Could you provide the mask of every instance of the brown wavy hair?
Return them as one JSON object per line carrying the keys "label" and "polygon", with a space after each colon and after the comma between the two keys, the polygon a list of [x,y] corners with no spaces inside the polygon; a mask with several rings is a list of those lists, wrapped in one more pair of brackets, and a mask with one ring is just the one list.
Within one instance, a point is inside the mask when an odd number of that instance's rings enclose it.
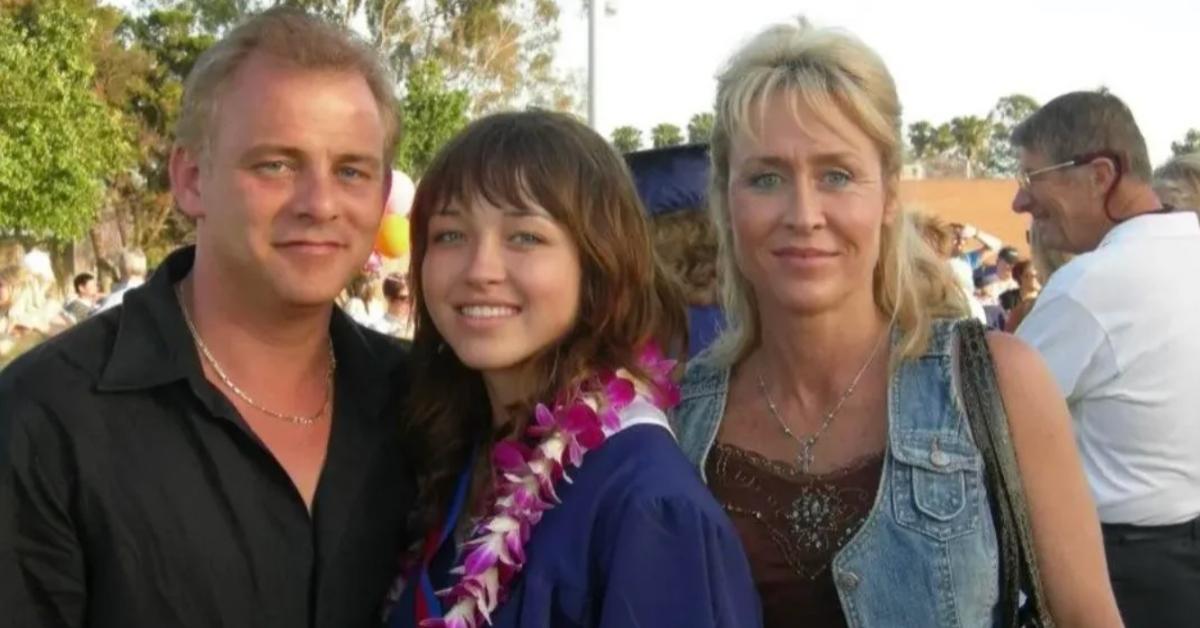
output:
{"label": "brown wavy hair", "polygon": [[[665,353],[680,360],[686,353],[686,307],[681,293],[653,247],[647,219],[624,161],[602,137],[569,115],[539,111],[494,114],[475,121],[439,151],[418,184],[411,211],[411,255],[410,282],[415,314],[413,357],[416,369],[411,398],[411,435],[420,502],[414,525],[421,534],[437,523],[447,507],[458,474],[476,445],[474,495],[487,479],[490,444],[509,435],[523,433],[535,403],[552,401],[580,385],[597,369],[627,369],[637,374],[637,352],[647,341],[656,340]],[[501,434],[494,428],[481,373],[462,365],[432,322],[421,281],[430,217],[453,203],[468,203],[479,197],[498,207],[526,208],[532,203],[544,208],[572,238],[579,252],[582,275],[579,313],[573,328],[558,342],[529,359],[541,387],[531,397],[507,409],[510,417]]]}

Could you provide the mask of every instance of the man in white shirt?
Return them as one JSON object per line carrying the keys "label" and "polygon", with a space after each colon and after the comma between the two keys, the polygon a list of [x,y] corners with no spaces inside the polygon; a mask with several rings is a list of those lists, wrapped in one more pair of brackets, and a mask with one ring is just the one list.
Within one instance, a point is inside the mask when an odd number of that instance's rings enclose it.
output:
{"label": "man in white shirt", "polygon": [[1111,93],[1077,92],[1055,98],[1013,131],[1021,165],[1014,211],[1031,214],[1036,235],[1050,248],[1081,254],[1053,275],[1016,333],[1041,351],[1055,375],[1073,414],[1078,444],[1103,525],[1109,569],[1123,618],[1129,628],[1195,626],[1200,619],[1200,426],[1200,227],[1193,214],[1165,212],[1151,187],[1151,171],[1145,143],[1128,108]]}

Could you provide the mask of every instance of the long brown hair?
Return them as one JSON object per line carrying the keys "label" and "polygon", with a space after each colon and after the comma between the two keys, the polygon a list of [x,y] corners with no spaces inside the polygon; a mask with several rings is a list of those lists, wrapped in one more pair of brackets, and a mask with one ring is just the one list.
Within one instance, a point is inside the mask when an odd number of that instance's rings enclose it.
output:
{"label": "long brown hair", "polygon": [[[637,373],[637,350],[648,341],[657,341],[667,354],[678,358],[686,352],[686,311],[682,294],[653,248],[647,221],[626,164],[602,137],[569,115],[540,111],[495,114],[473,122],[438,153],[418,184],[410,214],[412,247],[410,283],[415,312],[414,363],[418,365],[411,397],[411,433],[420,497],[416,524],[422,532],[435,524],[447,506],[457,473],[463,468],[472,446],[481,445],[475,464],[488,459],[487,445],[508,434],[521,433],[536,402],[551,402],[577,386],[598,369],[626,369]],[[433,324],[421,283],[430,217],[455,202],[468,203],[481,197],[494,206],[527,208],[532,202],[543,208],[564,228],[578,248],[582,273],[578,318],[566,337],[529,360],[541,388],[530,398],[510,408],[504,435],[495,433],[481,374],[461,364]]]}

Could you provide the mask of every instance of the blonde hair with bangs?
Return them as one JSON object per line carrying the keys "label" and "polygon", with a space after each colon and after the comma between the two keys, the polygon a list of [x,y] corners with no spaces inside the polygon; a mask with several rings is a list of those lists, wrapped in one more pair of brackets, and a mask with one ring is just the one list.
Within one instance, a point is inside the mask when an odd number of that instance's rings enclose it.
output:
{"label": "blonde hair with bangs", "polygon": [[[902,164],[901,111],[894,81],[879,56],[859,40],[839,30],[812,27],[803,17],[795,24],[781,24],[766,29],[736,52],[719,75],[711,149],[712,169],[710,209],[718,233],[721,294],[727,321],[726,330],[713,346],[713,359],[726,366],[743,359],[762,340],[753,288],[737,267],[728,201],[731,148],[735,137],[755,133],[754,122],[761,120],[768,100],[777,95],[791,95],[794,115],[800,102],[815,112],[832,106],[851,119],[875,144],[880,153],[888,203],[897,202],[899,176]],[[892,221],[883,225],[873,283],[874,300],[881,311],[894,320],[900,334],[899,350],[893,354],[893,367],[902,359],[920,356],[926,350],[934,318],[961,318],[970,310],[945,261],[939,258],[919,234],[909,213],[901,209]]]}

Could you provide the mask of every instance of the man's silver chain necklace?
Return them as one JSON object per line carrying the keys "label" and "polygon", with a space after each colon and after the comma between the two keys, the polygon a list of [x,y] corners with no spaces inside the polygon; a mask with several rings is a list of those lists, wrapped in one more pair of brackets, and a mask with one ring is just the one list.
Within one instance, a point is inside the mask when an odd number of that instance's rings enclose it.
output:
{"label": "man's silver chain necklace", "polygon": [[246,403],[255,409],[267,415],[290,423],[308,426],[317,422],[328,410],[332,400],[333,380],[336,367],[336,361],[331,338],[329,345],[329,365],[326,377],[326,394],[321,408],[315,413],[309,416],[293,415],[274,411],[265,407],[254,400],[232,381],[218,362],[200,336],[191,318],[182,296],[181,288],[177,285],[175,290],[185,322],[192,336],[202,355],[225,386]]}
{"label": "man's silver chain necklace", "polygon": [[775,403],[768,393],[766,385],[760,372],[757,376],[759,390],[766,403],[769,411],[787,436],[797,442],[800,448],[796,456],[796,463],[802,473],[808,473],[814,461],[814,449],[820,439],[830,427],[834,419],[854,392],[856,388],[867,369],[873,362],[883,344],[884,340],[890,336],[890,325],[880,337],[871,353],[851,382],[849,386],[842,394],[832,409],[824,415],[822,423],[814,433],[803,437],[796,436],[783,419]]}

